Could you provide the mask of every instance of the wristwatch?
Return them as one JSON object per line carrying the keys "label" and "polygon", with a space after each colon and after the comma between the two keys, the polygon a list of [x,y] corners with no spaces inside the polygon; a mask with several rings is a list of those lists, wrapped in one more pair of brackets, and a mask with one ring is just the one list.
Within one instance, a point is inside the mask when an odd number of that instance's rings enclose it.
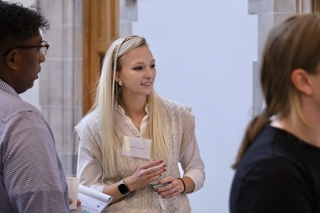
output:
{"label": "wristwatch", "polygon": [[131,193],[129,188],[125,182],[124,183],[124,179],[123,179],[120,181],[119,182],[118,188],[120,192],[122,195],[126,195]]}

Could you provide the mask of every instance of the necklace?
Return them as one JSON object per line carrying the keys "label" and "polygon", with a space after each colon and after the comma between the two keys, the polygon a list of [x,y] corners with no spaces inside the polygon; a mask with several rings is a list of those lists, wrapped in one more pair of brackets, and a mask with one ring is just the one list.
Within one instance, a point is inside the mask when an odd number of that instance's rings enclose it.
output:
{"label": "necklace", "polygon": [[136,128],[137,126],[139,130],[140,128],[140,124],[139,124],[136,122],[131,118],[129,117],[131,116],[128,116],[133,123],[135,126],[136,124]]}
{"label": "necklace", "polygon": [[127,114],[124,110],[125,113],[136,127],[140,132],[140,124],[132,119],[128,114],[128,112]]}
{"label": "necklace", "polygon": [[124,111],[125,115],[127,115],[132,122],[137,128],[138,129],[140,130],[140,124],[130,117],[130,116],[125,110],[121,102],[119,103],[122,108]]}

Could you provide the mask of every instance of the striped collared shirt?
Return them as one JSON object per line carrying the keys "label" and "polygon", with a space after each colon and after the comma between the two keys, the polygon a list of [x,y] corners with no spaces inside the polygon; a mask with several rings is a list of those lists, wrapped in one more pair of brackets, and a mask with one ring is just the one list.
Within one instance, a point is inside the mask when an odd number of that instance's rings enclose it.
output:
{"label": "striped collared shirt", "polygon": [[68,212],[68,190],[65,175],[55,147],[55,141],[51,130],[40,111],[31,105],[22,100],[13,88],[0,79],[0,212],[21,212],[32,213],[57,212],[61,213]]}

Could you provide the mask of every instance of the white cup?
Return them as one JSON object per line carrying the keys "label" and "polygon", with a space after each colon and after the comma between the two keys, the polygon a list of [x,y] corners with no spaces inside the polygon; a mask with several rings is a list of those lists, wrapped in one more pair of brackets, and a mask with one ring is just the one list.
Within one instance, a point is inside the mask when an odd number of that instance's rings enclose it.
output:
{"label": "white cup", "polygon": [[73,203],[69,205],[69,209],[77,209],[78,190],[79,188],[79,178],[77,177],[66,177],[68,186],[68,195],[73,201]]}

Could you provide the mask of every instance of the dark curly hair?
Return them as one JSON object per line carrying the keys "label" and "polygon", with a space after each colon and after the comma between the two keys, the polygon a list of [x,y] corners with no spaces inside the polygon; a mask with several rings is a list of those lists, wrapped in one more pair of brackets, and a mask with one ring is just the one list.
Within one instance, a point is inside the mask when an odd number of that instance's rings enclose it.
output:
{"label": "dark curly hair", "polygon": [[4,44],[5,44],[9,41],[13,42],[14,45],[23,43],[34,36],[39,35],[39,28],[44,32],[49,29],[48,20],[42,15],[34,10],[23,7],[23,5],[18,3],[11,3],[0,0],[0,49],[2,49]]}

